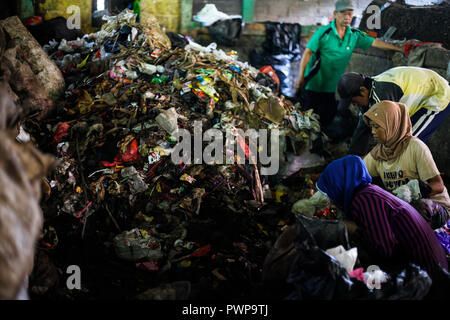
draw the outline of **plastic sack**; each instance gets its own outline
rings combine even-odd
[[[316,208],[312,203],[310,199],[301,199],[294,203],[292,207],[291,212],[295,214],[301,214],[310,218],[312,218],[316,212]]]
[[[242,16],[235,15],[231,16],[218,10],[215,5],[216,4],[212,4],[208,3],[193,17],[194,21],[200,22],[202,25],[207,27],[210,26],[219,20],[224,20],[234,18],[242,18]]]
[[[371,289],[380,289],[382,284],[386,283],[390,278],[387,273],[378,268],[373,268],[368,267],[367,271],[363,273],[364,282],[370,290]]]
[[[276,73],[276,71],[269,65],[267,65],[260,68],[259,71],[264,74],[268,74],[272,79],[275,84],[280,85],[280,81],[277,76]]]
[[[291,154],[288,155],[288,164],[284,178],[289,176],[301,170],[299,169],[316,167],[325,164],[325,160],[324,157],[306,150],[301,155],[295,156]]]
[[[42,46],[43,46],[53,40],[60,41],[64,39],[67,41],[74,40],[78,38],[83,36],[83,32],[79,29],[69,29],[67,21],[64,17],[59,16],[59,17],[44,21],[38,24],[32,24],[26,27],[29,31],[38,42]]]
[[[345,249],[350,247],[348,238],[348,234],[346,226],[343,221],[337,220],[330,220],[314,219],[306,217],[302,215],[297,214],[296,217],[298,223],[303,225],[311,234],[314,238],[316,243],[320,248],[324,250],[342,245]]]
[[[127,145],[126,152],[120,154],[120,161],[125,162],[130,162],[135,161],[141,158],[141,156],[139,153],[138,147],[138,143],[136,139],[134,139]]]
[[[432,288],[433,282],[427,272],[416,265],[411,263],[403,267],[398,267],[388,275],[377,267],[369,272],[364,273],[365,283],[356,279],[352,280],[347,271],[336,259],[319,247],[319,241],[323,235],[317,232],[320,227],[319,223],[328,221],[310,219],[297,215],[297,225],[295,243],[296,256],[292,263],[288,277],[287,282],[295,286],[295,291],[286,299],[338,299],[401,300],[407,299],[414,300],[425,299],[429,294],[431,298],[442,298],[448,290],[450,282],[450,274],[441,268],[441,272],[437,274],[439,282]],[[369,289],[366,283],[372,284],[377,281],[382,286]]]
[[[411,191],[407,185],[402,185],[391,192],[394,194],[399,198],[409,203],[412,201],[412,196]]]
[[[241,35],[244,27],[244,23],[241,18],[233,18],[235,19],[220,20],[208,27],[209,33],[212,37],[214,41],[220,45],[231,46],[235,46]]]
[[[135,168],[136,167],[130,166],[132,167],[127,167],[121,170],[121,176],[125,178],[129,178],[128,183],[130,186],[130,191],[134,194],[140,193],[146,191],[148,188],[147,184],[144,181]]]
[[[300,60],[300,56],[287,53],[289,54],[279,54],[270,56],[271,65],[275,70],[278,77],[280,81],[280,89],[282,94],[288,97],[294,97],[296,93],[295,83],[296,77],[292,74],[296,72],[298,73],[297,68],[293,67],[295,64],[295,62]]]
[[[312,234],[317,232],[317,226],[313,226],[315,222],[322,222],[320,221],[308,221],[311,220],[297,215],[297,236],[295,240],[295,246],[297,254],[292,264],[287,280],[287,282],[295,286],[295,291],[287,299],[291,299],[307,300],[314,299],[328,300],[335,299],[344,299],[349,297],[353,282],[350,278],[347,272],[338,261],[321,249],[316,241],[320,237],[316,237]]]
[[[300,42],[301,44],[301,24],[296,24],[286,23],[266,22],[266,39],[262,46],[264,50],[254,49],[250,52],[249,58],[250,64],[256,68],[260,68],[266,65],[272,66],[275,70],[280,82],[280,89],[282,94],[291,98],[295,96],[297,90],[295,86],[299,73],[299,64],[301,57]]]
[[[208,53],[212,53],[217,48],[217,44],[214,42],[210,43],[207,47],[205,47],[193,41],[189,40],[188,39],[189,43],[185,46],[184,50],[190,50],[190,49],[202,52]]]
[[[411,201],[417,200],[421,198],[419,183],[417,179],[412,179],[414,180],[411,180],[406,184],[399,187],[392,191],[392,193],[396,195],[399,198],[409,203],[411,203]]]
[[[172,49],[179,48],[184,48],[188,43],[188,41],[183,34],[177,34],[173,32],[166,32],[166,34],[169,38],[171,42],[172,46]]]
[[[385,299],[390,300],[422,300],[428,293],[432,285],[432,280],[427,273],[418,266],[414,264],[409,264],[405,269],[393,277],[393,280],[387,283],[383,289],[385,293]]]
[[[136,139],[134,139],[129,143],[127,145],[125,151],[118,154],[114,157],[114,162],[104,161],[100,161],[100,165],[107,167],[112,167],[123,163],[136,161],[142,157],[139,151],[138,143]]]
[[[141,63],[138,68],[141,73],[145,73],[146,74],[151,75],[157,72],[159,73],[163,73],[164,71],[164,67],[162,66],[158,66],[150,64],[145,63]]]
[[[170,108],[171,109],[161,111],[161,112],[156,118],[157,123],[165,130],[170,134],[168,135],[172,135],[177,131],[178,127],[177,121],[178,115],[174,107]]]
[[[28,26],[32,26],[40,24],[43,22],[43,18],[39,16],[32,16],[26,20],[24,24],[24,25],[28,27]]]
[[[330,205],[330,200],[328,196],[319,191],[312,196],[312,197],[308,199],[302,199],[297,201],[292,207],[291,211],[296,214],[302,214],[308,217],[312,218],[318,209],[324,209]]]
[[[286,279],[289,273],[293,261],[297,253],[294,243],[297,227],[293,225],[286,228],[276,241],[272,248],[271,248],[264,261],[263,267],[262,278],[265,286],[270,288],[277,293],[285,289],[287,290]]]
[[[263,47],[266,53],[274,55],[281,54],[291,54],[298,55],[301,53],[300,50],[301,36],[302,28],[300,24],[296,23],[267,22],[265,21],[266,33],[266,38]]]
[[[159,259],[162,257],[161,246],[158,240],[148,235],[145,230],[137,229],[138,228],[126,231],[114,237],[113,241],[114,245],[115,251],[118,257],[125,260],[134,261],[145,258],[152,259]]]
[[[357,254],[357,249],[356,247],[349,250],[345,250],[345,248],[341,245],[334,248],[327,249],[326,252],[331,255],[337,260],[341,263],[341,264],[347,271],[348,273],[352,272],[355,265],[357,258],[358,252]]]
[[[62,141],[65,138],[69,136],[69,132],[70,126],[67,122],[59,122],[56,127],[53,139],[53,143],[56,145]]]

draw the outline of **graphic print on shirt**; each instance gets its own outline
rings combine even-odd
[[[409,182],[409,179],[407,175],[406,170],[396,170],[394,171],[384,171],[383,174],[383,181],[386,189],[390,191],[391,191]]]

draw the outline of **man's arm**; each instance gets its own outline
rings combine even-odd
[[[300,73],[299,78],[296,84],[296,88],[300,88],[303,86],[304,82],[304,73],[307,65],[313,53],[312,49],[306,48],[302,57],[300,65]]]
[[[372,44],[372,48],[373,47],[385,50],[391,50],[399,52],[404,53],[404,47],[400,47],[389,43],[382,40],[375,39]]]
[[[438,175],[426,181],[428,185],[431,189],[431,191],[428,195],[428,197],[429,197],[436,194],[442,193],[444,190],[444,184],[442,179],[440,175]]]

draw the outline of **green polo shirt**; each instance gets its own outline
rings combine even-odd
[[[372,44],[375,39],[369,36],[360,30],[347,26],[344,39],[341,39],[335,27],[335,19],[329,24],[317,29],[311,38],[307,46],[311,50],[315,53],[320,48],[321,63],[319,71],[310,79],[305,88],[308,90],[319,92],[335,92],[339,79],[345,71],[351,57],[352,53],[355,48],[360,48],[364,50],[368,49]],[[305,70],[305,77],[307,76],[316,59],[316,55],[313,54]]]

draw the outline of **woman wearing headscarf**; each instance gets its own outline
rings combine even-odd
[[[391,192],[416,207],[433,229],[437,229],[446,223],[449,217],[450,209],[450,199],[432,155],[428,147],[420,140],[412,136],[411,121],[405,104],[388,101],[381,101],[375,105],[364,114],[364,120],[371,128],[373,136],[378,143],[364,159],[369,173],[373,177],[380,177],[385,189]]]
[[[372,184],[372,179],[363,160],[359,157],[352,155],[336,160],[329,164],[321,175],[317,183],[318,190],[326,195],[337,205],[343,208],[347,219],[353,220],[359,227],[365,240],[370,245],[371,250],[387,261],[392,260],[406,262],[414,262],[431,274],[439,269],[439,265],[448,271],[448,266],[444,251],[431,228],[423,218],[412,206],[376,185]]]

